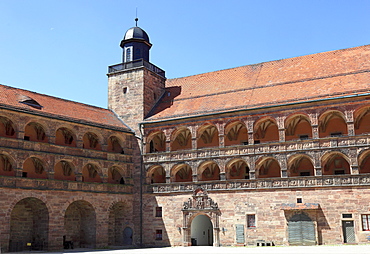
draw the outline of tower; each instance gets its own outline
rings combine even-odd
[[[152,45],[146,32],[137,25],[127,30],[120,44],[123,50],[122,59],[122,63],[108,67],[108,108],[115,112],[127,125],[135,131],[136,135],[140,134],[138,125],[150,111],[164,92],[165,82],[165,72],[156,66],[149,62],[149,52]]]

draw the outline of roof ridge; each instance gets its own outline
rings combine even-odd
[[[258,63],[243,65],[229,68],[212,71],[197,74],[181,77],[180,77],[169,79],[166,80],[169,81],[187,78],[202,75],[224,71],[241,68],[251,66],[256,66],[279,61],[287,60],[304,57],[307,57],[315,55],[326,54],[336,52],[340,52],[352,50],[355,50],[362,47],[366,47],[370,46],[370,44],[367,44],[363,45],[349,48],[337,49],[338,50],[323,51],[315,53],[313,53],[297,56],[279,59],[272,60],[260,62]]]

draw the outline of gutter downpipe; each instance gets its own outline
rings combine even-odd
[[[143,129],[143,124],[139,122],[139,126],[140,136],[136,136],[140,141],[140,182],[139,180],[140,188],[140,193],[139,191],[140,199],[140,209],[139,216],[140,234],[140,246],[142,249],[143,245],[143,188],[142,190],[143,186],[143,132],[142,127]]]

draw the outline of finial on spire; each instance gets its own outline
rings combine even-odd
[[[137,12],[137,6],[136,8],[136,19],[135,17],[136,27],[137,27],[138,18],[137,15],[138,17]]]

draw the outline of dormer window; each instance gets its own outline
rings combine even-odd
[[[37,109],[41,109],[44,107],[42,106],[35,100],[27,96],[22,95],[20,96],[19,97],[19,102],[27,105]]]

